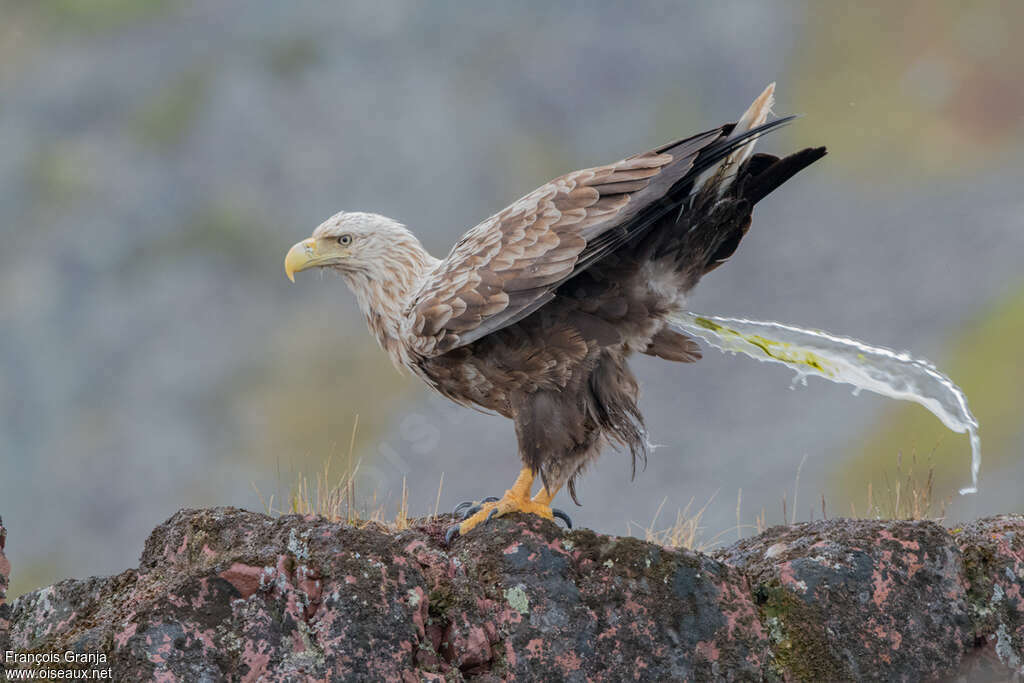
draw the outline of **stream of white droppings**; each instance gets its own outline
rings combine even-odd
[[[832,381],[853,385],[855,394],[865,390],[896,399],[916,402],[934,414],[953,432],[969,434],[972,453],[971,468],[971,486],[960,489],[960,495],[976,493],[981,460],[979,425],[968,407],[967,398],[957,385],[928,361],[912,357],[907,353],[870,345],[850,338],[775,322],[765,322],[685,312],[671,318],[672,323],[686,333],[699,338],[723,352],[741,353],[761,361],[785,364],[796,372],[793,383],[806,385],[807,376],[819,376]]]

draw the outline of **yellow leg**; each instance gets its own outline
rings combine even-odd
[[[535,476],[531,468],[524,466],[521,470],[516,480],[510,490],[506,491],[506,496],[513,496],[519,498],[525,498],[529,497],[532,486]]]
[[[559,489],[557,487],[553,492],[549,492],[547,487],[543,486],[539,492],[532,498],[532,502],[549,506],[553,500]]]
[[[523,468],[512,487],[508,490],[500,500],[481,504],[481,509],[458,525],[459,534],[464,535],[477,526],[491,517],[499,517],[514,512],[520,512],[537,515],[547,519],[555,519],[549,504],[554,495],[548,495],[545,488],[534,498],[530,499],[530,493],[534,479],[534,474],[530,468]]]
[[[572,530],[573,524],[570,516],[563,511],[556,508],[551,508],[550,504],[561,488],[561,486],[549,490],[547,486],[542,486],[541,490],[532,498],[532,502],[535,504],[549,507],[551,510],[554,517],[561,519],[565,522],[567,528]]]

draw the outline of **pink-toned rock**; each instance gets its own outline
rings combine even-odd
[[[1005,678],[1006,667],[1015,672],[1020,679],[1024,679],[1024,516],[1004,516],[980,520],[954,532],[954,538],[963,555],[969,608],[971,612],[974,640],[977,647],[968,659],[970,680],[998,680]]]
[[[263,567],[255,567],[237,562],[221,573],[219,577],[231,583],[239,593],[241,599],[246,599],[260,590],[269,579],[273,576],[273,572],[267,572]]]
[[[565,533],[548,521],[522,517],[496,520],[446,549],[441,540],[449,519],[426,521],[398,533],[373,525],[361,528],[300,516],[270,517],[229,508],[180,512],[155,530],[147,542],[139,568],[111,578],[64,582],[19,598],[11,607],[10,647],[16,650],[106,652],[117,680],[612,680],[911,679],[956,677],[966,671],[998,678],[1012,676],[1024,642],[1024,519],[1010,516],[981,521],[955,534],[929,522],[870,522],[841,520],[777,528],[711,556],[581,530]]]
[[[6,595],[9,584],[9,579],[11,568],[10,564],[5,555],[6,534],[6,530],[3,525],[2,518],[0,518],[0,606],[4,605],[6,601]]]
[[[9,579],[11,568],[10,564],[5,555],[6,531],[0,517],[0,678],[3,678],[5,670],[4,655],[10,648],[9,632],[10,626],[10,607],[6,602],[6,596],[9,585]]]
[[[773,528],[760,536],[745,540],[717,554],[718,558],[741,569],[750,581],[759,615],[772,640],[773,668],[779,676],[801,680],[910,680],[942,678],[959,668],[963,654],[973,648],[962,557],[951,534],[934,522],[836,520]]]

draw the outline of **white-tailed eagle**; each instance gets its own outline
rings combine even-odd
[[[447,534],[465,533],[483,521],[516,511],[569,519],[549,504],[565,484],[575,501],[574,479],[608,444],[630,450],[635,465],[646,458],[649,443],[637,404],[638,384],[626,361],[636,352],[680,363],[700,359],[698,344],[669,324],[666,318],[684,309],[688,292],[709,272],[731,257],[750,225],[753,205],[825,153],[824,147],[808,148],[783,158],[752,152],[757,138],[792,119],[767,120],[773,101],[773,83],[755,101],[739,120],[607,165],[571,172],[547,183],[465,233],[444,260],[430,256],[411,232],[394,220],[371,213],[341,211],[288,251],[284,267],[289,278],[308,268],[332,268],[341,274],[354,294],[374,336],[399,369],[410,369],[438,392],[458,403],[495,412],[513,420],[523,469],[504,497],[462,507],[464,519]],[[544,486],[531,498],[532,483],[538,474]]]

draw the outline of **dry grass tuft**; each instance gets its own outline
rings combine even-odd
[[[872,485],[868,484],[866,505],[860,510],[852,503],[849,516],[856,518],[883,520],[928,520],[942,522],[951,498],[940,499],[936,497],[934,485],[934,467],[930,462],[926,469],[921,466],[916,456],[912,455],[909,467],[905,469],[901,452],[897,457],[896,476],[892,478],[884,474],[884,494],[877,495]],[[629,534],[663,546],[706,552],[720,545],[726,535],[735,532],[737,541],[747,532],[761,534],[769,528],[766,509],[762,507],[753,524],[742,524],[742,488],[737,495],[736,510],[736,525],[720,532],[708,539],[704,538],[705,529],[701,523],[703,515],[713,500],[714,494],[700,509],[694,509],[694,497],[678,511],[675,521],[667,527],[659,528],[657,521],[667,501],[663,500],[650,524],[644,525],[633,522],[626,524]],[[797,492],[805,457],[798,468],[795,479],[792,506],[788,502],[788,492],[783,492],[781,503],[783,524],[797,524]],[[826,499],[823,493],[820,498],[820,519],[828,519]],[[814,521],[815,511],[812,505],[807,519]]]
[[[708,539],[703,538],[705,529],[701,524],[702,516],[717,494],[713,494],[699,509],[694,509],[695,499],[691,498],[685,506],[677,511],[676,519],[671,525],[658,529],[657,521],[668,499],[662,501],[650,523],[646,526],[633,522],[627,523],[627,533],[664,547],[681,548],[702,552],[707,552],[721,544],[723,537],[735,531],[740,539],[744,530],[755,530],[759,533],[767,527],[764,520],[765,511],[763,509],[755,525],[740,524],[740,517],[742,490],[737,495],[737,525],[721,531]]]
[[[657,529],[657,521],[668,499],[663,499],[649,525],[643,526],[634,522],[627,522],[627,534],[634,535],[634,529],[642,532],[642,538],[646,541],[663,546],[676,547],[698,550],[704,548],[705,544],[701,538],[704,530],[700,523],[703,514],[713,499],[714,495],[699,509],[691,512],[695,499],[691,498],[684,508],[678,510],[675,522],[666,528]]]
[[[325,462],[322,470],[317,472],[314,479],[303,473],[298,474],[290,492],[286,510],[274,507],[274,495],[266,500],[253,484],[266,513],[270,515],[292,514],[311,515],[322,517],[333,522],[343,522],[359,526],[374,522],[395,531],[409,528],[411,519],[408,504],[408,486],[403,476],[401,497],[393,516],[386,511],[387,506],[374,491],[369,500],[361,504],[357,503],[356,484],[360,463],[354,459],[355,443],[359,420],[357,415],[353,426],[347,457],[347,466],[343,474],[332,480],[333,453]],[[442,474],[433,513],[427,520],[437,518],[443,482]]]
[[[896,476],[891,480],[887,472],[884,476],[885,491],[880,496],[875,493],[872,483],[868,483],[866,501],[863,514],[859,514],[855,504],[851,503],[851,516],[872,519],[925,520],[940,521],[945,518],[946,510],[952,498],[936,499],[934,488],[934,465],[930,463],[924,472],[919,465],[916,454],[912,454],[909,468],[904,472],[902,451],[897,456]]]

